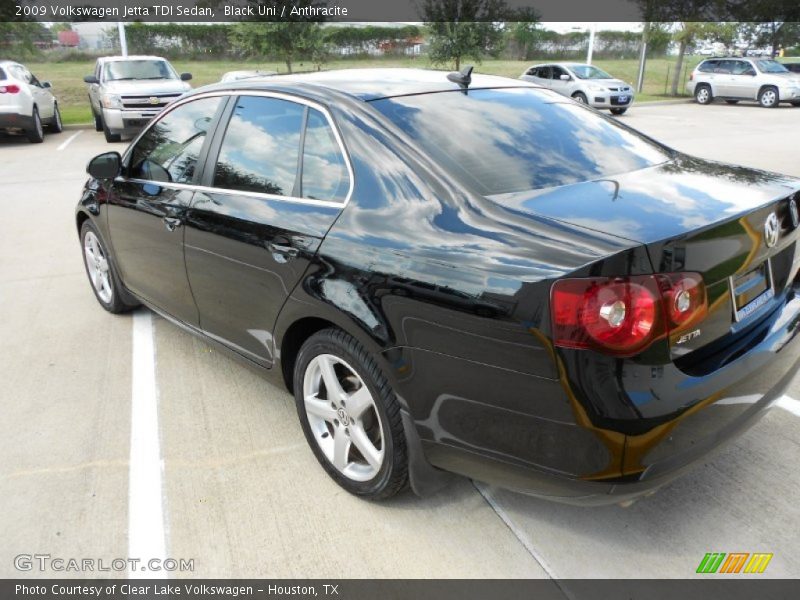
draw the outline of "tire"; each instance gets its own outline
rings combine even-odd
[[[623,115],[627,110],[627,108],[613,108],[611,109],[610,110],[611,114],[616,115]]]
[[[739,101],[737,100],[726,100],[725,103],[733,105],[738,104]]]
[[[109,129],[101,115],[101,119],[102,127],[104,134],[106,142],[111,143],[116,143],[121,141],[121,135],[119,134],[112,133],[110,129]]]
[[[766,86],[758,93],[758,101],[761,106],[765,108],[774,108],[778,106],[779,102],[779,95],[777,88],[770,86]]]
[[[139,304],[129,304],[124,301],[119,277],[114,266],[114,262],[99,232],[88,218],[81,227],[80,238],[83,261],[89,281],[96,298],[102,307],[109,312],[117,314],[129,311],[136,308]]]
[[[588,100],[585,94],[581,92],[577,92],[572,95],[573,99],[579,103],[588,105]]]
[[[707,105],[712,103],[714,98],[712,92],[711,88],[706,84],[696,86],[694,97],[697,103],[703,105]]]
[[[100,132],[104,130],[103,123],[101,115],[98,114],[93,111],[95,131]]]
[[[44,131],[40,115],[37,107],[34,107],[32,117],[32,127],[26,130],[25,133],[28,140],[32,143],[42,143],[44,139]]]
[[[399,404],[393,391],[374,359],[354,338],[339,329],[329,328],[315,333],[301,347],[294,367],[294,391],[298,415],[308,443],[320,464],[334,481],[351,494],[371,500],[387,499],[402,491],[408,483],[408,459]],[[336,392],[330,393],[325,382],[332,378]]]
[[[48,127],[48,131],[55,134],[61,133],[63,130],[63,124],[61,115],[60,110],[57,103],[54,106],[54,114],[52,118],[51,122]]]

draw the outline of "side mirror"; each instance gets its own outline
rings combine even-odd
[[[181,80],[183,81],[187,81],[191,80],[193,76],[192,75],[191,73],[182,73],[180,76]]]
[[[96,76],[92,75],[88,75],[84,77],[84,82],[88,84],[97,84],[100,82],[99,81]]]
[[[121,155],[115,151],[101,154],[91,159],[87,167],[87,173],[93,177],[100,180],[108,180],[116,178],[121,172]]]
[[[51,83],[48,81],[46,81],[41,83],[42,88],[47,89],[51,89],[52,87]]]
[[[563,81],[568,81],[572,78],[570,76],[566,74],[561,74],[563,75],[560,75],[559,79]]]

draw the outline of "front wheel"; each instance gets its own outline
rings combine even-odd
[[[773,108],[777,107],[779,100],[778,90],[772,86],[763,88],[758,94],[758,101],[761,106],[765,108]]]
[[[614,115],[623,115],[627,110],[627,108],[613,108],[609,111]]]
[[[588,104],[588,100],[585,94],[581,92],[576,92],[576,93],[572,95],[572,98],[579,103],[584,104]]]
[[[27,139],[32,143],[42,143],[44,139],[44,131],[40,115],[38,109],[34,106],[31,122],[31,127],[25,131]]]
[[[59,107],[57,103],[54,106],[54,113],[51,121],[49,125],[49,131],[57,134],[63,132],[63,124],[61,115]]]
[[[121,135],[117,133],[113,133],[109,128],[104,119],[101,115],[101,122],[104,135],[106,142],[111,143],[116,143],[121,141]]]
[[[128,303],[123,300],[120,282],[113,265],[109,252],[100,235],[98,230],[90,220],[86,220],[81,227],[80,237],[83,254],[85,269],[94,293],[98,301],[104,309],[112,313],[122,313],[137,307]]]
[[[94,121],[95,131],[100,132],[104,130],[103,124],[102,117],[100,114],[96,113],[93,111],[93,115]]]
[[[373,500],[386,499],[405,489],[408,479],[408,464],[405,439],[398,400],[373,357],[352,337],[339,329],[329,328],[312,335],[303,345],[298,355],[294,371],[294,391],[298,415],[306,438],[320,464],[339,485],[352,494]]]

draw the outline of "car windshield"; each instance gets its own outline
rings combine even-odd
[[[130,80],[153,79],[178,79],[177,74],[166,61],[160,60],[132,60],[128,61],[114,61],[107,64],[105,70],[105,78],[107,81]]]
[[[665,162],[671,158],[668,151],[644,137],[615,123],[612,119],[548,91],[535,88],[472,89],[465,93],[455,91],[386,98],[372,102],[373,106],[416,142],[424,152],[464,184],[483,195],[511,193],[564,185],[612,176]]]
[[[611,75],[596,67],[588,65],[571,65],[570,68],[575,75],[580,79],[612,79]]]
[[[768,73],[782,73],[789,72],[783,65],[776,61],[772,60],[760,60],[755,62],[761,72]]]

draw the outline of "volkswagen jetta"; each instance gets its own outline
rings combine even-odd
[[[241,80],[199,89],[167,107],[121,155],[113,152],[93,158],[75,221],[92,290],[102,307],[117,314],[143,304],[289,387],[306,437],[321,466],[347,491],[369,498],[387,498],[409,485],[420,494],[436,488],[453,472],[536,495],[576,503],[618,502],[656,489],[755,422],[780,395],[796,371],[800,354],[798,211],[800,179],[686,156],[563,96],[522,81],[470,74],[414,70],[355,70]]]

